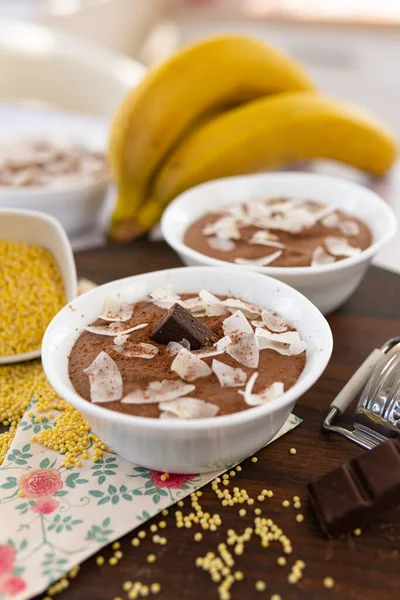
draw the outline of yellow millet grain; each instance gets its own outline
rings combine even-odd
[[[256,590],[261,592],[266,590],[267,586],[265,582],[260,580],[255,583],[255,588]]]
[[[87,450],[92,442],[93,460],[95,461],[103,455],[103,452],[108,450],[107,446],[95,435],[91,433],[88,425],[81,414],[75,409],[62,400],[59,404],[60,413],[55,422],[54,428],[41,431],[35,440],[46,447],[57,450],[66,457],[63,464],[67,468],[82,466],[81,460],[82,456]]]
[[[81,460],[89,457],[87,449],[92,443],[93,460],[99,459],[107,448],[98,437],[91,433],[87,424],[80,413],[58,397],[46,378],[40,360],[0,367],[0,423],[9,427],[8,431],[0,434],[0,464],[3,462],[16,432],[17,427],[23,416],[33,396],[36,400],[36,408],[39,413],[46,413],[50,411],[57,410],[59,414],[52,429],[43,430],[39,433],[31,436],[31,440],[63,454],[65,467],[81,466]],[[41,423],[45,418],[44,414],[34,419],[35,423]],[[33,418],[33,413],[29,413],[29,417]]]
[[[334,587],[335,583],[334,579],[331,577],[325,577],[323,581],[323,585],[327,588],[330,589]]]
[[[0,366],[0,424],[10,428],[0,435],[0,464],[2,463],[7,453],[16,432],[17,427],[23,416],[34,394],[38,404],[38,408],[45,406],[56,408],[61,401],[58,398],[45,377],[40,360],[36,360],[30,362],[4,366]]]
[[[8,356],[34,350],[39,349],[45,329],[53,317],[66,303],[63,281],[59,267],[50,251],[42,247],[4,240],[0,240],[0,272],[1,290],[0,333],[0,355]]]

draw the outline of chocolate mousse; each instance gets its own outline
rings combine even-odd
[[[233,262],[237,264],[280,267],[300,267],[324,265],[358,254],[372,244],[372,235],[366,224],[332,205],[326,205],[306,199],[289,198],[251,199],[243,204],[207,213],[189,226],[184,237],[184,244],[203,254],[219,260]]]
[[[306,360],[306,344],[295,330],[274,312],[232,297],[218,297],[203,289],[198,295],[178,295],[170,285],[153,291],[148,298],[133,304],[106,297],[103,312],[95,322],[87,327],[74,344],[69,359],[69,376],[76,391],[85,399],[112,410],[139,416],[167,419],[189,419],[219,416],[241,411],[276,399],[294,385],[303,370]]]

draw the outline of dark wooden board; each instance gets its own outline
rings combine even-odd
[[[324,375],[311,390],[298,401],[295,411],[304,421],[297,429],[258,453],[258,463],[246,461],[235,483],[255,496],[265,487],[274,490],[274,498],[263,504],[263,514],[274,519],[293,542],[293,554],[289,557],[288,565],[301,558],[306,564],[303,580],[296,585],[288,584],[289,567],[277,567],[276,560],[281,553],[279,544],[263,550],[257,537],[246,545],[244,554],[236,559],[236,568],[244,573],[245,579],[232,587],[232,599],[270,598],[273,593],[281,594],[282,600],[389,600],[400,596],[400,510],[388,514],[364,531],[361,536],[342,541],[329,541],[321,533],[312,513],[306,494],[306,483],[355,456],[363,450],[338,436],[321,433],[321,422],[328,409],[330,402],[369,352],[390,337],[400,333],[400,277],[390,272],[371,267],[355,296],[343,308],[328,318],[335,338],[332,359]],[[226,531],[231,527],[238,530],[252,525],[251,509],[246,517],[240,519],[237,507],[222,507],[209,486],[204,489],[202,500],[205,510],[221,514],[223,525],[216,533],[204,532],[202,542],[193,541],[194,529],[177,529],[171,508],[165,533],[169,543],[165,546],[154,546],[149,535],[137,549],[130,546],[131,534],[120,541],[124,556],[116,567],[105,566],[99,568],[92,557],[82,565],[79,575],[61,595],[61,600],[106,600],[118,597],[128,598],[121,586],[125,580],[139,580],[146,584],[157,581],[163,586],[159,597],[168,600],[218,598],[217,584],[211,582],[209,575],[194,566],[195,558],[209,551],[216,552],[218,543],[226,541]],[[89,278],[100,284],[117,278],[181,265],[179,259],[164,243],[141,241],[126,247],[115,246],[79,253],[76,257],[79,275]],[[295,523],[295,509],[280,506],[284,498],[291,498],[298,494],[303,502],[304,523]],[[262,579],[268,584],[268,590],[262,593],[255,591],[255,581]],[[334,589],[325,589],[322,579],[330,575],[336,582]],[[146,558],[149,553],[157,554],[157,563],[148,566]],[[113,553],[109,548],[101,553],[108,558]],[[298,449],[295,457],[289,453],[291,447]],[[190,511],[190,503],[186,500],[184,510]]]

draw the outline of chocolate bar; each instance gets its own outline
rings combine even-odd
[[[355,459],[333,470],[314,482],[308,484],[310,498],[320,524],[324,532],[330,537],[337,537],[351,532],[355,529],[366,526],[386,511],[396,507],[400,502],[400,438],[395,438],[381,444],[375,448],[366,452]]]
[[[172,341],[179,342],[184,338],[189,341],[191,350],[200,348],[211,343],[214,338],[213,332],[178,303],[175,303],[168,311],[155,327],[150,336],[155,342],[162,344],[167,344]]]

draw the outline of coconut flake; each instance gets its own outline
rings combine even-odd
[[[199,298],[200,298],[207,316],[219,316],[227,313],[228,311],[224,306],[220,299],[211,293],[205,290],[201,290],[199,294]]]
[[[129,334],[118,334],[113,340],[113,344],[118,347],[122,347],[126,342],[129,336]]]
[[[229,335],[231,339],[231,343],[226,349],[226,353],[243,365],[250,368],[257,368],[259,360],[259,351],[253,330],[250,324],[242,312],[238,310],[230,317],[223,321],[223,328],[225,336]]]
[[[267,349],[272,349],[280,354],[289,356],[301,354],[307,348],[307,344],[301,340],[299,333],[296,331],[287,332],[278,334],[279,333],[270,333],[267,329],[257,328],[255,332],[256,341],[257,345],[260,350]]]
[[[331,237],[329,236],[324,238],[324,243],[328,252],[334,256],[340,256],[351,257],[360,254],[361,250],[362,249],[351,246],[345,238],[335,237]]]
[[[230,239],[222,239],[215,236],[213,237],[209,237],[207,240],[208,245],[213,249],[217,251],[227,252],[231,251],[235,249],[236,245],[234,241]]]
[[[211,370],[209,366],[194,354],[190,352],[186,349],[182,348],[174,359],[171,366],[171,370],[175,372],[183,379],[189,381],[193,381],[198,378],[210,375],[211,374]]]
[[[223,322],[223,329],[225,336],[230,336],[243,333],[253,333],[253,330],[250,324],[241,310],[237,310],[234,314],[227,318]]]
[[[134,345],[131,349],[127,350],[124,349],[123,345],[117,345],[115,349],[117,352],[126,357],[133,358],[153,359],[157,355],[159,351],[157,347],[151,344],[147,343],[139,343]]]
[[[197,296],[183,301],[181,300],[177,302],[184,308],[192,313],[197,315],[198,316],[205,316],[205,312],[204,308],[203,303],[199,297],[200,296]]]
[[[263,230],[260,230],[255,232],[249,242],[250,244],[254,244],[274,247],[282,249],[286,249],[286,245],[281,243],[275,240],[279,239],[278,236],[274,235],[267,231]]]
[[[311,266],[319,266],[332,263],[333,262],[335,262],[335,259],[329,254],[326,251],[322,246],[317,246],[313,252],[312,257]]]
[[[159,417],[161,419],[180,419],[176,415],[167,411],[162,411]]]
[[[269,255],[262,257],[258,259],[251,259],[235,258],[235,263],[245,265],[249,265],[266,266],[270,264],[277,259],[282,255],[282,250],[279,250]]]
[[[170,341],[166,347],[167,352],[172,356],[174,356],[179,353],[179,351],[183,348],[187,348],[185,349],[190,350],[190,342],[185,338],[184,338],[179,342]]]
[[[238,335],[232,336],[232,342],[226,350],[226,353],[236,360],[236,361],[245,366],[253,369],[258,367],[259,359],[259,349],[256,342],[254,333],[243,333]]]
[[[134,331],[147,327],[148,325],[147,323],[143,323],[130,328],[124,329],[120,322],[116,322],[109,325],[103,326],[90,325],[85,328],[88,332],[100,335],[110,336],[115,337],[125,336]]]
[[[103,313],[98,317],[107,321],[124,322],[128,320],[132,317],[133,311],[133,305],[110,297],[106,297],[104,301]]]
[[[222,305],[227,307],[230,312],[236,312],[236,310],[240,310],[246,317],[250,317],[256,315],[261,315],[263,308],[243,301],[239,299],[229,298],[223,301],[222,300]]]
[[[203,228],[202,233],[207,236],[215,236],[219,239],[224,240],[229,240],[240,239],[241,235],[236,222],[236,218],[228,215],[222,217],[213,223],[207,225]]]
[[[147,389],[142,389],[140,388],[130,393],[121,400],[122,403],[127,404],[144,404],[164,402],[168,402],[176,399],[180,397],[185,396],[195,390],[195,386],[192,384],[187,384],[180,380],[163,380],[159,382],[154,381],[148,384]]]
[[[151,297],[154,304],[159,307],[167,310],[171,308],[174,304],[180,301],[180,296],[176,292],[172,285],[167,285],[156,289],[150,293],[150,297]]]
[[[258,379],[258,372],[255,372],[248,381],[246,386],[245,391],[239,390],[239,394],[243,395],[245,402],[250,406],[255,406],[263,404],[274,400],[281,396],[284,392],[284,386],[282,382],[275,382],[260,392],[256,393],[252,393],[257,377]]]
[[[274,311],[267,309],[262,309],[262,321],[265,326],[272,331],[278,333],[286,331],[288,328],[288,326],[284,319],[278,315]]]
[[[322,225],[327,228],[336,228],[340,226],[340,220],[339,215],[335,212],[334,212],[321,219],[321,221]]]
[[[90,395],[92,403],[100,403],[109,402],[121,399],[123,391],[123,382],[121,374],[116,363],[106,352],[102,351],[98,355],[88,368],[82,370],[89,377],[90,391]]]
[[[246,373],[242,369],[238,368],[234,368],[213,358],[212,365],[212,370],[217,377],[221,387],[238,387],[242,386],[246,383],[247,377]]]
[[[203,349],[195,353],[197,356],[202,359],[211,357],[223,354],[228,346],[233,342],[229,336],[225,336],[219,340],[213,345],[212,349]]]
[[[199,399],[188,397],[184,397],[168,402],[163,402],[159,404],[160,410],[165,411],[181,419],[191,419],[210,418],[216,416],[219,410],[217,405]],[[162,418],[170,418],[170,416]]]
[[[352,221],[348,220],[346,221],[342,221],[339,226],[340,231],[345,235],[350,237],[354,236],[359,235],[360,231],[360,229],[359,225],[356,221]]]
[[[174,356],[178,354],[179,352],[183,347],[180,343],[172,341],[168,343],[166,347],[166,352],[172,356]]]

